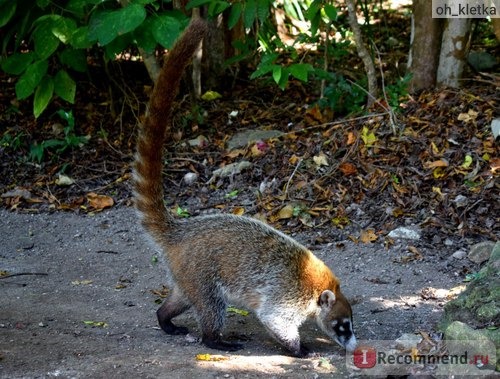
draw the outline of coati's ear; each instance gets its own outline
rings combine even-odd
[[[334,305],[336,301],[336,297],[334,293],[330,290],[324,290],[320,296],[319,301],[319,305],[323,308],[329,309],[330,308]]]

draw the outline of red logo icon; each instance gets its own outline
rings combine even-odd
[[[353,362],[355,366],[361,369],[365,369],[372,368],[376,365],[376,351],[373,347],[367,346],[359,346],[354,350],[353,355]]]

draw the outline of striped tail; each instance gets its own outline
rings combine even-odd
[[[163,147],[171,126],[172,104],[178,92],[181,78],[184,71],[207,31],[207,24],[201,19],[197,18],[192,21],[170,51],[167,56],[151,96],[144,122],[140,127],[137,144],[134,167],[134,184],[136,208],[142,217],[141,222],[146,231],[158,242],[165,235],[175,221],[173,217],[164,205],[164,196],[162,174],[163,162],[162,155]]]

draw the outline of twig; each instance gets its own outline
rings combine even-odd
[[[346,79],[349,83],[356,86],[363,91],[370,97],[373,99],[373,103],[375,103],[385,110],[386,112],[382,114],[385,115],[385,114],[389,115],[389,117],[391,128],[392,129],[394,134],[396,135],[396,126],[394,122],[394,118],[392,109],[389,108],[371,95],[368,91],[358,84],[354,82],[349,79]],[[385,92],[384,95],[385,97]]]
[[[365,119],[375,117],[382,116],[386,115],[387,111],[383,113],[370,114],[368,115],[360,116],[348,119],[345,119],[337,121],[329,122],[321,124],[314,125],[300,129],[301,130],[296,130],[281,134],[280,138],[281,137],[294,134],[298,132],[320,128],[342,124],[351,122]],[[366,93],[366,90],[361,87],[359,88],[362,88]],[[385,110],[387,108],[385,108],[381,105]]]
[[[328,23],[326,28],[325,45],[324,50],[325,48],[324,57],[324,66],[323,68],[326,73],[328,70],[328,47],[330,43],[329,39],[329,35],[331,26],[331,23]],[[324,98],[324,93],[326,84],[326,80],[322,79],[321,81],[320,96],[321,99]]]
[[[385,78],[382,66],[382,64],[380,52],[374,42],[372,42],[373,47],[375,50],[377,54],[379,64],[379,68],[381,77],[381,82],[382,90],[385,102],[389,105],[389,104],[385,86]],[[396,135],[397,131],[394,112],[392,110],[389,106],[389,118],[392,130],[394,135]],[[379,104],[378,100],[376,102]]]
[[[4,279],[17,276],[35,275],[42,276],[46,276],[49,274],[47,273],[38,273],[24,272],[20,272],[22,273],[7,274],[9,275],[0,276],[0,279]]]
[[[292,179],[296,173],[302,161],[302,159],[301,157],[298,161],[296,166],[294,170],[289,178],[285,187],[284,199],[286,199],[288,196],[288,189]]]

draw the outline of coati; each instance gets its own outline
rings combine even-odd
[[[340,290],[339,282],[328,267],[310,251],[290,237],[259,221],[246,217],[223,214],[197,217],[179,220],[174,218],[165,206],[162,178],[162,149],[170,131],[172,102],[178,91],[182,74],[208,30],[204,20],[194,19],[168,54],[152,94],[147,112],[139,132],[134,169],[135,202],[143,227],[165,254],[172,281],[172,292],[157,312],[159,325],[168,334],[188,334],[187,328],[175,325],[171,320],[190,308],[194,308],[202,333],[202,341],[207,347],[228,351],[239,350],[243,345],[224,341],[221,337],[227,305],[234,304],[252,310],[271,335],[295,356],[304,357],[308,351],[300,342],[299,327],[307,318],[313,317],[324,332],[346,349],[353,350],[356,344],[352,323],[352,311],[349,303]]]

